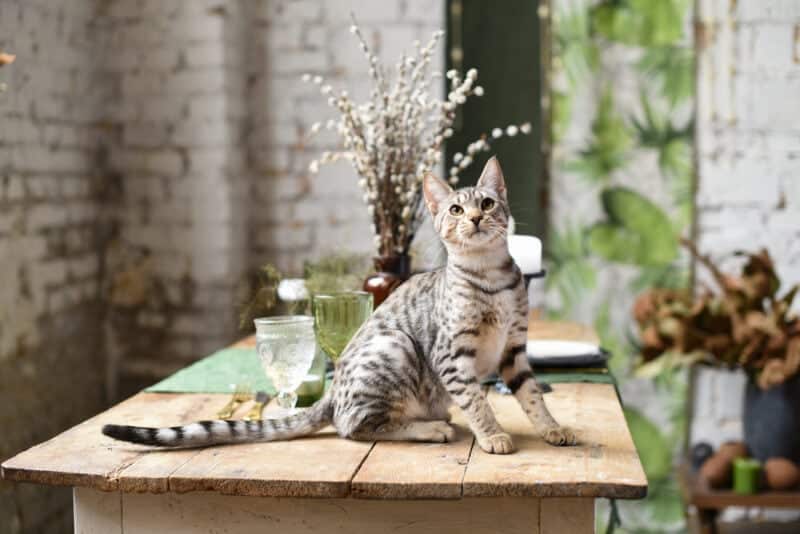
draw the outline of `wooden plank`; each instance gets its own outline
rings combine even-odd
[[[115,492],[102,492],[87,488],[74,488],[73,493],[74,529],[75,534],[122,534],[122,499],[120,494]]]
[[[511,455],[490,455],[475,447],[465,474],[463,492],[465,496],[601,497],[616,498],[641,498],[646,494],[647,482],[613,387],[605,384],[582,384],[555,384],[552,393],[545,395],[546,403],[558,421],[575,429],[581,444],[575,447],[563,448],[550,446],[534,435],[532,426],[513,397],[490,392],[489,398],[501,425],[512,435],[517,451]]]
[[[462,482],[473,445],[474,438],[466,423],[461,412],[456,408],[452,408],[453,422],[458,433],[455,442],[441,444],[421,443],[377,442],[352,482],[352,496],[362,498],[393,499],[457,499],[462,497]]]
[[[165,454],[176,455],[175,451],[161,452],[149,452],[149,448],[117,441],[102,435],[100,429],[105,423],[126,423],[158,426],[179,424],[211,413],[223,396],[141,393],[43,443],[33,447],[2,463],[2,474],[5,479],[55,485],[86,486],[109,491],[119,488],[119,474],[147,454]],[[182,451],[179,455],[193,454],[191,451]],[[171,456],[170,461],[178,460],[177,456]]]
[[[398,532],[420,534],[521,534],[535,534],[539,532],[539,505],[536,500],[515,498],[489,499],[425,500],[311,499],[284,498],[236,497],[209,493],[156,495],[140,494],[123,494],[123,533],[128,534],[151,534],[155,532],[168,532],[172,534],[206,534],[224,532],[228,534],[249,534],[256,532],[291,534],[371,534],[383,532]]]
[[[549,321],[532,318],[529,320],[528,333],[528,339],[551,340],[558,340],[581,341],[594,344],[600,344],[599,337],[596,332],[592,327],[578,323],[563,321]]]
[[[456,499],[461,496],[596,496],[626,498],[642,497],[647,484],[613,389],[609,384],[560,384],[545,398],[558,420],[576,428],[584,444],[574,448],[552,448],[531,434],[532,428],[513,397],[493,393],[489,396],[502,425],[514,435],[518,453],[508,456],[490,456],[472,446],[472,438],[464,424],[454,444],[380,443],[369,453],[373,444],[340,440],[329,427],[322,435],[286,442],[251,444],[187,451],[166,451],[117,442],[100,434],[101,425],[111,422],[160,426],[180,424],[210,417],[227,399],[227,395],[166,394],[142,393],[50,440],[6,461],[1,468],[5,479],[131,492],[182,492],[207,490],[238,495],[265,496],[344,497],[352,493],[360,498],[407,499],[445,498]],[[455,421],[459,423],[460,414],[455,410]]]
[[[169,490],[180,493],[194,491],[214,491],[224,494],[251,496],[280,497],[344,497],[349,495],[351,481],[373,446],[373,442],[361,442],[340,439],[331,426],[314,435],[294,440],[263,443],[251,443],[203,449],[168,476]],[[273,400],[263,414],[268,418],[275,407]]]
[[[548,499],[540,499],[540,519],[539,528],[540,534],[561,534],[565,533],[576,534],[591,534],[595,532],[594,515],[595,504],[593,499],[581,498],[552,498]]]

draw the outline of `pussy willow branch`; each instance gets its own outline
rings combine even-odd
[[[321,165],[345,159],[351,163],[360,177],[359,182],[372,221],[375,245],[380,255],[406,253],[425,215],[421,198],[421,181],[425,173],[433,171],[440,163],[443,143],[452,136],[457,107],[463,105],[469,97],[483,95],[483,88],[476,84],[478,70],[470,69],[463,77],[453,69],[447,73],[449,92],[444,101],[430,95],[431,82],[442,77],[440,73],[428,73],[434,50],[445,33],[437,31],[426,45],[414,42],[415,55],[402,54],[395,68],[395,75],[392,83],[354,19],[351,28],[367,61],[373,86],[367,101],[357,106],[346,91],[335,92],[322,76],[305,74],[303,80],[316,84],[330,106],[338,111],[338,117],[327,121],[324,128],[338,132],[342,146],[341,150],[323,152],[320,158],[309,163],[309,171],[316,173]],[[460,173],[471,165],[477,152],[490,150],[490,139],[530,132],[530,124],[511,125],[503,130],[496,128],[468,146],[465,154],[456,154],[448,175],[449,183],[458,184]],[[322,123],[314,123],[308,134],[313,136],[323,128]]]

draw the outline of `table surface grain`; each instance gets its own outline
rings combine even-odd
[[[512,436],[518,451],[510,455],[488,455],[478,448],[459,410],[453,407],[453,419],[458,431],[455,442],[443,444],[380,442],[358,442],[340,439],[330,426],[315,435],[291,441],[232,445],[195,450],[160,450],[116,441],[101,434],[100,429],[105,423],[126,423],[151,426],[171,426],[212,417],[228,399],[228,395],[140,393],[98,415],[2,463],[2,474],[4,479],[52,485],[89,487],[107,491],[162,493],[169,492],[214,491],[222,494],[281,497],[347,497],[389,499],[457,499],[463,497],[581,497],[642,498],[647,492],[647,482],[613,386],[605,384],[573,383],[556,385],[544,398],[557,420],[576,429],[581,444],[565,448],[551,447],[538,438],[514,398],[489,391],[489,399],[501,424]],[[592,331],[565,324],[573,338],[591,340]],[[552,323],[532,323],[532,332],[548,331],[547,338],[560,329]],[[246,413],[248,403],[238,410],[237,416]]]

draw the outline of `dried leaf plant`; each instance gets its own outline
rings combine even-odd
[[[640,328],[643,357],[650,369],[662,366],[676,355],[683,355],[685,362],[702,360],[730,367],[741,367],[753,377],[762,389],[783,383],[800,372],[800,319],[789,311],[800,285],[792,286],[782,297],[778,296],[780,281],[774,268],[774,263],[766,249],[756,253],[736,252],[747,259],[739,276],[726,274],[707,256],[700,253],[690,241],[683,241],[684,245],[701,264],[708,269],[719,288],[717,293],[706,287],[695,299],[686,291],[652,289],[640,295],[635,302],[633,313]]]
[[[483,88],[476,84],[478,74],[476,69],[470,69],[465,76],[454,70],[445,73],[449,83],[449,92],[445,100],[434,97],[430,91],[432,84],[441,78],[441,73],[429,73],[432,54],[445,32],[437,31],[426,45],[414,41],[415,55],[401,55],[391,81],[354,20],[350,29],[357,39],[369,64],[369,73],[373,86],[368,100],[360,105],[354,102],[347,91],[335,91],[322,76],[307,74],[302,77],[304,81],[317,85],[330,106],[338,112],[337,118],[313,124],[309,135],[314,135],[324,128],[338,133],[342,146],[340,150],[322,153],[320,159],[310,162],[309,171],[316,173],[321,165],[344,159],[352,164],[358,175],[364,201],[371,217],[376,249],[380,256],[408,253],[412,241],[425,215],[421,197],[422,176],[438,167],[444,142],[452,136],[457,107],[463,105],[470,96],[482,96]],[[491,140],[531,132],[531,125],[527,123],[494,129],[469,145],[464,153],[455,154],[448,175],[450,184],[457,185],[461,172],[470,166],[477,152],[489,151]]]

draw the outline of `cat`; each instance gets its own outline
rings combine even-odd
[[[340,436],[356,440],[397,440],[445,442],[455,439],[448,409],[453,402],[461,409],[480,447],[488,453],[507,454],[515,450],[511,437],[500,427],[482,389],[480,380],[494,372],[500,375],[544,440],[553,445],[575,445],[575,432],[557,423],[549,413],[526,357],[528,315],[527,295],[521,273],[508,252],[507,227],[510,214],[504,177],[496,157],[488,161],[476,186],[454,190],[445,182],[428,173],[423,180],[423,197],[448,256],[445,268],[413,276],[399,287],[372,315],[350,341],[337,364],[331,388],[310,408],[282,418],[253,421],[206,421],[170,428],[149,428],[106,424],[101,431],[106,435],[124,441],[164,447],[195,447],[237,442],[282,440],[308,435],[332,423]]]

